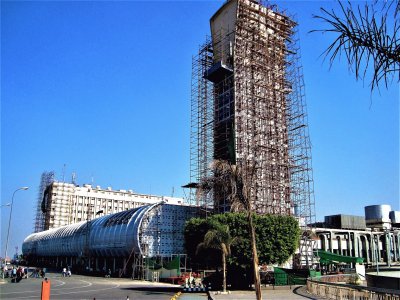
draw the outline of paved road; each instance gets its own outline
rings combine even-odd
[[[167,284],[138,281],[134,281],[129,279],[93,277],[74,275],[71,277],[62,277],[58,274],[46,274],[51,282],[51,300],[60,299],[83,299],[98,300],[105,299],[126,300],[128,295],[130,300],[153,299],[170,299],[176,292],[180,290],[179,286]],[[22,279],[20,283],[11,283],[9,279],[4,281],[0,285],[0,299],[40,299],[42,279],[34,278]]]
[[[178,300],[207,300],[209,299],[207,293],[184,293],[179,296]],[[232,300],[236,300],[233,298],[229,299]]]
[[[60,274],[48,273],[48,278],[51,282],[51,300],[93,299],[100,300],[106,299],[121,300],[126,300],[128,296],[130,300],[154,299],[155,300],[159,299],[170,300],[181,288],[176,285],[138,281],[121,278],[106,278],[75,275],[64,278]],[[24,279],[18,283],[11,283],[10,279],[0,280],[0,299],[40,299],[42,279],[35,278]],[[288,287],[279,287],[274,290],[265,288],[262,291],[264,299],[287,300],[291,299],[296,300],[316,299],[308,294],[298,286],[291,289]],[[226,295],[211,293],[212,300],[250,300],[255,299],[255,291],[234,291],[230,294]],[[177,300],[207,300],[207,293],[183,293]]]

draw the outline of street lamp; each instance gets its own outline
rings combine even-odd
[[[11,203],[6,203],[8,204],[4,204],[0,205],[0,207],[4,207],[9,206],[7,207],[11,206]],[[4,280],[5,274],[3,268],[2,271],[2,277]],[[4,259],[4,263],[6,266],[6,262]]]
[[[14,196],[17,191],[22,190],[27,190],[30,188],[28,187],[21,187],[14,191],[13,196],[12,194],[12,199],[11,203],[9,219],[7,235],[6,245],[5,252],[5,256],[4,260],[6,264],[7,257],[7,253],[9,240],[9,236],[11,220],[13,207]]]

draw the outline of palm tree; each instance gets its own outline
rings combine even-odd
[[[210,248],[220,250],[222,255],[223,279],[223,292],[226,293],[226,257],[231,254],[231,245],[237,241],[237,237],[233,238],[230,233],[229,226],[218,223],[220,222],[213,221],[211,224],[211,229],[205,234],[203,242],[197,246],[197,252],[202,248]]]
[[[239,166],[235,165],[223,160],[215,160],[212,165],[213,175],[202,179],[198,185],[198,196],[205,196],[213,191],[214,195],[214,207],[219,207],[221,199],[226,199],[229,201],[231,211],[244,211],[246,212],[249,229],[251,236],[251,242],[253,261],[254,282],[257,300],[262,300],[261,289],[261,282],[258,267],[259,263],[256,242],[255,227],[253,222],[251,202],[251,186],[255,173],[255,162],[243,160],[238,162]]]

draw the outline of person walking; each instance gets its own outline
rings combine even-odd
[[[10,281],[15,282],[16,282],[17,272],[17,268],[16,270],[15,266],[13,266],[12,273],[12,280]]]
[[[22,267],[18,267],[16,273],[17,271],[17,275],[16,282],[20,282],[22,279],[23,275],[23,271]]]
[[[3,269],[3,278],[8,277],[8,269],[6,264],[4,264]]]
[[[46,269],[44,268],[40,270],[40,276],[43,278],[45,278],[45,273]]]
[[[107,277],[106,266],[102,266],[104,267],[102,268],[104,276]]]

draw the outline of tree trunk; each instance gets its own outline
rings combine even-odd
[[[262,300],[261,287],[260,277],[259,272],[259,268],[258,270],[259,264],[258,255],[256,245],[256,241],[255,230],[252,217],[251,211],[248,211],[248,219],[249,227],[251,234],[251,241],[253,260],[254,278],[254,282],[256,294],[256,299],[258,300]]]
[[[221,251],[222,253],[222,258],[223,274],[223,292],[226,293],[226,256],[223,250]]]

